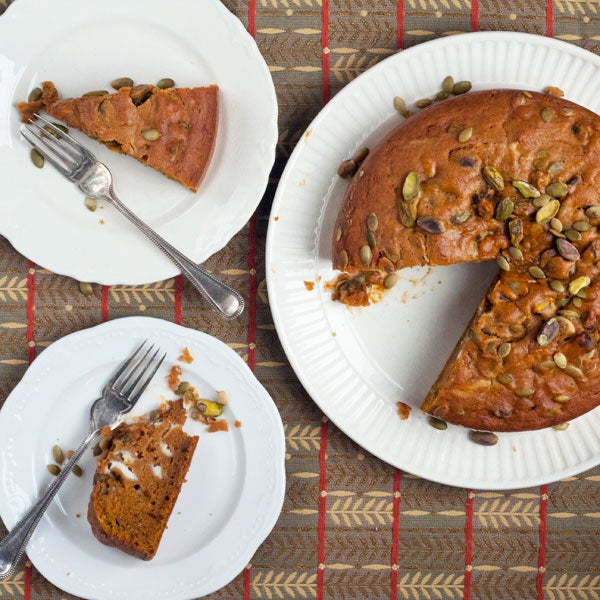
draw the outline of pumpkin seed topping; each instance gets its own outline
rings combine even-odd
[[[109,92],[105,90],[92,90],[94,91],[89,91],[83,94],[82,97],[96,97],[100,96],[107,95]]]
[[[423,98],[421,99],[420,99],[415,102],[415,106],[420,109],[425,108],[431,105],[433,101],[429,98]]]
[[[407,109],[406,101],[401,97],[397,96],[393,100],[393,104],[396,111],[404,117],[410,116],[410,112]]]
[[[134,83],[132,79],[128,77],[123,77],[115,79],[111,83],[111,87],[112,87],[117,90],[118,90],[123,87],[131,87],[135,84]]]
[[[498,255],[496,259],[496,262],[500,269],[504,271],[510,271],[510,265],[508,261],[504,256],[500,255]]]
[[[464,143],[468,141],[471,137],[474,130],[470,127],[465,128],[461,129],[458,135],[458,140],[460,143]]]
[[[588,207],[585,212],[586,216],[593,219],[600,218],[600,205],[594,205],[589,207]]]
[[[155,141],[159,139],[160,137],[160,133],[157,129],[151,128],[142,131],[141,134],[144,139],[148,141]]]
[[[570,396],[564,394],[561,394],[554,396],[553,400],[556,402],[561,403],[565,403],[569,401],[570,400]]]
[[[348,264],[349,260],[347,252],[344,250],[342,250],[339,255],[341,268],[345,268]]]
[[[450,74],[443,79],[441,86],[442,91],[446,92],[446,93],[450,94],[453,92],[454,86],[454,79]]]
[[[81,467],[77,464],[72,467],[72,473],[78,477],[80,477],[83,475],[83,471]]]
[[[417,199],[420,193],[420,182],[418,173],[413,171],[408,174],[405,179],[402,190],[404,200],[409,203]]]
[[[498,347],[498,351],[497,351],[499,358],[503,358],[507,357],[510,353],[511,349],[512,348],[510,343],[506,342],[505,342]]]
[[[175,85],[174,79],[166,77],[168,78],[163,78],[158,81],[156,86],[160,89],[166,89],[173,88]]]
[[[542,224],[547,223],[551,219],[556,216],[560,207],[559,201],[555,199],[551,199],[551,200],[541,207],[540,207],[536,213],[536,222]]]
[[[565,317],[569,317],[579,319],[580,316],[578,312],[565,309],[561,310],[557,313],[561,316]]]
[[[493,189],[497,191],[501,191],[504,187],[504,180],[502,176],[497,169],[490,165],[484,167],[483,172],[483,178]]]
[[[409,228],[414,226],[416,221],[417,211],[416,203],[408,203],[401,201],[397,203],[397,208],[398,216],[400,220],[405,227]]]
[[[54,464],[48,464],[46,468],[53,476],[57,476],[59,475],[61,471],[60,467]]]
[[[529,273],[535,278],[538,279],[544,279],[546,276],[544,272],[540,267],[536,266],[533,266],[528,269]]]
[[[436,93],[433,98],[434,101],[439,101],[447,99],[450,95],[451,94],[442,90]]]
[[[438,430],[446,430],[448,426],[446,422],[442,420],[435,417],[430,416],[428,420],[428,423],[434,428]]]
[[[551,228],[556,232],[562,232],[563,228],[563,224],[562,223],[558,218],[554,217],[553,217],[549,222]]]
[[[54,445],[52,448],[52,453],[54,461],[59,465],[63,463],[64,459],[64,455],[62,450],[59,445]]]
[[[558,238],[556,241],[556,246],[558,251],[561,256],[567,260],[572,261],[577,261],[580,257],[579,251],[577,249],[572,243],[565,239]]]
[[[43,155],[38,151],[34,148],[33,147],[30,151],[30,158],[35,167],[40,168],[40,169],[44,167],[45,159]]]
[[[87,209],[91,212],[95,212],[97,208],[97,199],[89,197],[85,197],[84,204]]]
[[[571,241],[579,241],[583,238],[582,237],[580,232],[574,229],[569,229],[564,232],[567,239]]]
[[[501,384],[505,385],[509,384],[513,381],[513,377],[511,374],[507,373],[501,373],[496,376],[496,380]]]
[[[566,184],[562,182],[554,182],[547,186],[545,192],[555,198],[563,198],[567,196],[568,192],[568,188]]]
[[[574,296],[571,301],[574,307],[578,308],[582,306],[583,302],[581,298],[577,296]]]
[[[341,238],[342,232],[342,228],[338,226],[336,230],[335,237],[336,242],[340,240]]]
[[[361,262],[366,266],[370,266],[370,265],[372,258],[372,251],[369,245],[365,245],[360,248],[360,253],[359,251]]]
[[[567,361],[566,357],[563,353],[559,352],[558,352],[553,355],[553,359],[555,363],[560,369],[564,369],[567,365]]]
[[[541,112],[541,117],[543,121],[547,123],[551,121],[553,121],[552,120],[553,115],[550,109],[546,108],[544,108]]]
[[[473,442],[485,446],[495,446],[498,442],[498,436],[492,432],[484,431],[469,431],[469,439]]]
[[[452,94],[456,95],[460,95],[466,93],[470,91],[472,87],[472,82],[465,80],[464,81],[460,81],[454,84],[452,91]]]
[[[340,178],[346,179],[352,177],[356,172],[358,168],[357,162],[353,159],[348,159],[343,161],[340,164],[338,168],[337,173]]]
[[[586,287],[590,285],[591,281],[590,277],[585,276],[581,276],[572,280],[569,284],[569,294],[575,295],[581,290]]]
[[[79,289],[82,295],[87,298],[91,296],[93,292],[93,288],[91,283],[85,282],[79,282]]]
[[[376,237],[373,231],[369,230],[368,229],[366,236],[367,242],[370,247],[373,248],[376,246]]]
[[[516,260],[517,261],[521,261],[525,259],[521,250],[513,246],[512,246],[508,248],[508,252],[512,259]]]
[[[416,224],[422,229],[429,233],[434,234],[440,234],[444,232],[446,228],[444,222],[439,219],[432,217],[424,216],[416,219]]]
[[[368,230],[373,231],[373,232],[377,230],[378,226],[378,218],[376,214],[375,213],[371,213],[367,218],[367,224]]]
[[[549,202],[552,198],[547,194],[542,194],[538,197],[533,199],[532,203],[534,207],[539,208],[543,206]]]
[[[383,283],[385,289],[390,289],[394,287],[397,284],[398,280],[398,275],[394,273],[389,275],[385,278],[384,283],[384,285]]]
[[[462,211],[456,214],[450,219],[451,223],[456,225],[464,223],[471,215],[471,211],[466,210],[468,211]]]
[[[509,197],[505,197],[501,199],[496,208],[495,216],[496,220],[500,221],[504,221],[513,213],[514,209],[514,203]]]
[[[563,423],[557,424],[552,427],[554,430],[558,430],[558,431],[562,430],[566,430],[569,426],[569,422],[567,422]]]
[[[565,291],[565,287],[562,282],[561,282],[557,280],[550,280],[549,283],[550,288],[559,293],[563,293]]]
[[[564,163],[560,162],[556,162],[551,164],[548,166],[548,173],[552,175],[554,175],[563,168],[564,164]]]
[[[555,363],[551,360],[540,361],[536,366],[537,368],[543,370],[550,370],[554,368],[555,367]]]
[[[577,367],[573,365],[569,365],[564,368],[564,373],[574,378],[578,379],[583,377],[583,372]]]
[[[34,102],[39,101],[42,97],[43,92],[41,88],[39,87],[34,87],[30,92],[27,98],[28,102]]]
[[[530,397],[534,395],[535,391],[534,389],[528,388],[522,388],[524,389],[517,390],[515,393],[517,396],[522,398],[526,397]]]
[[[588,231],[591,227],[591,226],[588,221],[581,220],[577,221],[576,221],[572,224],[572,228],[576,230],[576,231],[583,232]]]
[[[536,198],[541,195],[540,191],[532,185],[527,182],[519,180],[512,181],[512,184],[520,193],[525,199],[532,198]]]
[[[355,161],[359,164],[363,162],[365,160],[369,153],[369,148],[367,147],[363,147],[358,150],[352,158]]]

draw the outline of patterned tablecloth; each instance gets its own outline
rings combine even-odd
[[[256,214],[227,247],[209,260],[208,267],[242,292],[249,302],[244,316],[231,324],[219,320],[181,277],[144,286],[95,287],[92,297],[83,297],[76,281],[37,267],[0,237],[0,406],[36,355],[62,336],[107,320],[130,315],[150,315],[202,330],[225,341],[242,356],[275,400],[283,419],[287,441],[287,489],[281,519],[241,575],[212,597],[225,599],[280,598],[409,599],[600,598],[600,467],[550,485],[504,492],[481,492],[435,484],[397,470],[367,454],[326,419],[304,391],[286,359],[272,322],[265,283],[264,249],[269,208],[282,170],[298,138],[325,102],[357,75],[396,51],[441,36],[474,30],[520,31],[553,36],[600,54],[600,2],[596,0],[397,0],[226,0],[224,4],[248,26],[268,64],[277,90],[279,106],[279,136],[276,161],[265,196]],[[9,579],[0,583],[0,598],[63,598],[69,596],[51,585],[27,562]],[[1,15],[11,0],[0,0]],[[0,538],[6,532],[0,523]]]

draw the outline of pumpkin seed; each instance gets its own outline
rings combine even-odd
[[[496,262],[500,269],[504,271],[510,271],[510,265],[508,261],[504,256],[500,255],[498,255],[496,259]]]
[[[63,463],[64,459],[64,455],[62,450],[59,445],[54,445],[52,448],[52,455],[55,462],[59,465]]]
[[[580,220],[576,221],[572,224],[572,228],[579,232],[583,232],[588,231],[591,227],[590,223],[588,221]]]
[[[552,198],[547,194],[542,194],[538,197],[533,199],[532,203],[534,207],[539,208],[543,206],[549,202]]]
[[[405,179],[402,190],[404,200],[409,203],[415,200],[419,196],[420,192],[420,182],[418,173],[413,171],[408,174]]]
[[[160,137],[160,133],[157,129],[151,128],[142,131],[141,134],[144,139],[148,141],[155,141],[159,139]]]
[[[552,427],[555,430],[566,430],[569,426],[569,422],[567,422],[563,423],[557,424]]]
[[[432,427],[438,430],[446,430],[448,426],[446,422],[442,420],[435,417],[429,417],[428,422]]]
[[[335,236],[335,240],[336,242],[340,240],[341,239],[342,231],[341,227],[338,226],[336,230]]]
[[[370,247],[373,248],[376,246],[376,237],[373,231],[368,230],[366,236],[367,242]]]
[[[87,209],[92,212],[95,212],[97,208],[97,202],[96,198],[86,197],[84,201],[84,204]]]
[[[43,155],[34,148],[33,147],[30,151],[30,158],[35,167],[40,168],[40,169],[44,167],[45,159]]]
[[[535,392],[533,389],[529,388],[524,388],[519,390],[518,390],[514,393],[519,397],[523,398],[525,397],[529,397],[533,396]]]
[[[509,221],[508,226],[510,237],[511,242],[513,246],[518,246],[523,238],[523,222],[520,218],[516,218]]]
[[[501,199],[496,208],[495,216],[496,220],[500,221],[504,221],[513,213],[514,209],[514,202],[507,197]]]
[[[574,307],[578,308],[582,306],[582,302],[583,303],[581,298],[577,296],[574,296],[571,301]]]
[[[581,276],[572,280],[569,284],[569,293],[573,295],[577,294],[581,289],[585,288],[590,285],[591,281],[590,277],[585,276]]]
[[[559,331],[559,323],[556,318],[552,318],[544,324],[541,328],[539,333],[537,337],[537,343],[542,347],[546,346],[555,338]]]
[[[502,176],[497,169],[492,166],[485,166],[483,170],[483,177],[490,187],[497,191],[501,191],[504,187],[504,180]]]
[[[563,168],[564,164],[564,163],[560,162],[556,162],[551,164],[548,166],[548,173],[552,175],[554,175]]]
[[[378,218],[376,214],[375,213],[371,213],[367,218],[367,226],[368,230],[372,231],[376,231],[378,227]]]
[[[133,87],[134,83],[132,79],[128,77],[122,77],[116,79],[111,82],[111,87],[115,89],[116,90],[118,90],[124,87]]]
[[[416,203],[397,202],[397,208],[398,216],[403,225],[408,228],[415,226],[417,211]]]
[[[356,172],[358,168],[358,165],[354,159],[343,160],[338,168],[337,172],[338,176],[345,179],[353,176]]]
[[[585,213],[588,217],[593,219],[600,218],[600,206],[598,205],[593,205],[586,209]]]
[[[47,464],[47,469],[53,476],[57,476],[59,475],[61,471],[60,467],[54,464],[49,464],[48,466]]]
[[[562,222],[558,219],[558,218],[554,217],[549,221],[550,226],[554,231],[558,232],[562,232],[563,228]]]
[[[454,84],[452,90],[452,94],[457,95],[463,94],[469,92],[472,87],[472,83],[466,80],[464,81],[460,81]]]
[[[540,267],[536,266],[533,266],[528,269],[529,273],[535,278],[538,279],[544,279],[546,276],[544,272]]]
[[[540,207],[536,213],[536,222],[542,224],[547,223],[551,219],[556,216],[560,208],[560,204],[558,200],[554,199],[548,201],[544,206]]]
[[[554,396],[553,400],[556,402],[561,403],[565,403],[569,401],[570,400],[570,396],[562,394],[561,394]]]
[[[557,238],[556,241],[556,246],[558,251],[561,256],[567,260],[572,261],[576,261],[581,257],[577,249],[572,243],[565,239]]]
[[[183,395],[185,392],[189,390],[190,386],[189,382],[185,381],[182,381],[175,390],[174,393],[179,396]]]
[[[87,298],[91,296],[93,292],[93,288],[91,283],[85,282],[79,282],[79,289],[82,295]]]
[[[575,241],[580,241],[582,237],[580,232],[579,232],[574,229],[569,229],[565,231],[565,237],[569,240],[574,242]]]
[[[492,432],[482,431],[469,431],[469,439],[473,442],[485,446],[492,446],[498,444],[498,436]]]
[[[583,372],[577,367],[573,365],[568,365],[568,366],[564,368],[564,373],[574,378],[578,379],[583,377]]]
[[[551,196],[555,198],[564,198],[568,193],[568,188],[566,184],[562,182],[554,182],[547,186],[545,192]]]
[[[563,316],[564,317],[569,317],[579,319],[580,316],[578,312],[564,309],[564,310],[559,311],[559,315]]]
[[[395,274],[390,274],[385,278],[384,283],[384,288],[386,289],[390,289],[394,287],[397,283],[399,277]]]
[[[436,93],[433,98],[434,101],[441,101],[447,99],[450,95],[451,94],[442,90]]]
[[[43,93],[42,89],[39,87],[34,87],[30,92],[27,98],[28,102],[35,102],[41,100]]]
[[[83,471],[81,467],[77,464],[72,467],[72,473],[78,477],[80,477],[83,475]]]
[[[393,100],[393,104],[395,109],[401,114],[403,114],[407,112],[407,107],[406,103],[404,99],[398,96],[396,96]]]
[[[370,265],[372,258],[372,251],[370,247],[371,246],[365,245],[360,248],[360,249],[359,253],[361,261],[364,265],[368,267]]]
[[[555,363],[551,360],[545,360],[547,361],[542,361],[540,362],[536,365],[539,369],[544,370],[550,370],[554,368],[555,367]]]
[[[513,246],[512,246],[508,248],[508,252],[512,259],[516,260],[517,261],[521,261],[525,259],[521,250]]]
[[[86,97],[95,97],[100,96],[107,95],[109,92],[105,90],[94,90],[92,91],[88,91],[81,96]]]
[[[513,380],[513,376],[511,374],[505,373],[501,373],[496,376],[496,380],[500,383],[504,385],[510,384]]]
[[[74,454],[74,451],[72,450],[68,450],[65,454],[66,459],[69,460],[71,459]]]
[[[434,217],[420,217],[416,219],[416,223],[420,228],[429,233],[434,234],[440,234],[444,232],[446,228],[444,223],[440,220]]]
[[[348,256],[347,252],[344,250],[342,250],[339,255],[340,264],[342,268],[345,268],[348,264],[349,259]]]
[[[357,151],[353,157],[353,160],[357,162],[359,164],[363,162],[369,153],[369,148],[365,147],[363,147]]]
[[[454,86],[454,79],[450,74],[443,79],[441,86],[442,91],[446,92],[446,93],[450,94],[453,92]]]
[[[92,452],[93,456],[98,456],[102,453],[102,449],[100,447],[99,443],[98,443],[93,447]]]
[[[550,109],[546,108],[544,108],[541,112],[541,117],[543,121],[549,123],[552,119],[553,115]]]
[[[470,126],[461,130],[458,135],[458,140],[460,143],[464,143],[468,141],[471,137],[473,132],[473,130]]]
[[[510,353],[511,349],[511,344],[507,342],[505,342],[498,347],[498,351],[497,351],[499,358],[503,358],[507,357]]]
[[[428,98],[423,98],[421,99],[420,99],[415,102],[415,106],[420,109],[426,108],[432,104],[432,100]]]
[[[573,109],[566,107],[562,109],[563,114],[566,116],[572,116],[574,113]]]
[[[160,89],[165,89],[172,88],[176,85],[175,84],[174,80],[171,78],[161,78],[157,83],[157,87]]]
[[[581,299],[587,299],[588,295],[588,292],[589,288],[587,287],[585,287],[581,289],[574,295],[577,297]]]
[[[511,183],[520,193],[526,199],[539,197],[541,194],[537,188],[525,181],[516,180]]]
[[[561,282],[557,280],[550,280],[549,283],[550,288],[559,293],[563,293],[565,291],[565,287],[562,282]]]
[[[559,368],[564,369],[567,365],[567,360],[566,356],[562,353],[558,352],[553,355],[553,359],[555,363]]]
[[[461,224],[465,222],[471,215],[471,211],[461,211],[453,216],[450,220],[452,224]]]

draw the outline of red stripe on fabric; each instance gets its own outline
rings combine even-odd
[[[536,584],[537,592],[537,600],[544,600],[544,590],[543,585],[546,566],[546,546],[547,524],[547,509],[548,487],[546,484],[541,486],[540,493],[539,520],[540,520],[539,533],[538,569]]]
[[[400,523],[400,505],[401,473],[399,469],[394,469],[393,494],[393,511],[392,534],[391,557],[390,593],[390,600],[397,600],[398,560],[399,535]]]
[[[479,4],[478,0],[471,0],[471,31],[479,31]]]
[[[28,361],[30,365],[36,357],[35,341],[34,339],[35,317],[34,313],[35,299],[35,291],[36,287],[35,272],[36,265],[32,261],[28,261],[27,287],[28,291],[26,307],[27,321],[26,337],[28,349]]]
[[[317,579],[316,600],[323,600],[324,596],[325,551],[325,539],[327,494],[326,459],[328,432],[328,420],[324,417],[321,424],[320,439],[319,462],[319,490],[318,513],[318,541],[317,556],[318,560],[317,571]]]
[[[256,265],[257,243],[257,215],[255,213],[250,220],[249,225],[248,239],[249,245],[248,259],[249,279],[248,314],[248,331],[247,335],[248,351],[248,365],[253,372],[255,368],[255,353],[256,331],[256,304],[257,288]]]
[[[183,280],[183,275],[179,275],[175,277],[174,284],[175,293],[174,302],[174,318],[176,324],[181,325],[182,321],[182,299],[184,283]]]
[[[330,97],[329,57],[330,50],[329,47],[328,31],[329,27],[329,0],[322,0],[321,20],[322,30],[321,34],[322,56],[322,103],[325,104],[329,101]]]
[[[396,45],[398,49],[403,49],[404,47],[404,0],[397,0],[397,36]]]
[[[248,0],[248,31],[251,36],[255,38],[256,28],[256,0]]]
[[[474,501],[475,496],[472,489],[467,489],[467,498],[465,506],[466,511],[465,532],[465,570],[463,596],[463,600],[470,600],[471,596],[472,562],[473,525]]]
[[[554,21],[554,11],[553,0],[546,0],[546,35],[549,37],[553,37]]]
[[[32,567],[30,561],[26,556],[26,564],[24,576],[24,585],[23,596],[24,600],[30,600],[31,596],[31,587],[32,571]]]
[[[249,566],[244,569],[243,574],[243,600],[250,600],[251,594],[250,595],[251,589],[251,579],[250,575],[251,571]]]
[[[102,322],[108,321],[109,303],[109,286],[103,284],[101,291],[101,318]]]

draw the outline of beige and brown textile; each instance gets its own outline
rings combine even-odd
[[[600,54],[600,0],[371,0],[225,0],[225,4],[254,35],[274,79],[279,101],[279,137],[276,162],[266,194],[254,218],[227,247],[209,260],[208,267],[244,294],[250,306],[241,319],[229,324],[217,319],[203,300],[180,278],[142,286],[94,287],[92,297],[83,297],[75,280],[36,267],[0,237],[0,405],[22,376],[30,360],[62,336],[109,319],[142,314],[182,323],[222,339],[244,358],[273,397],[281,413],[287,438],[287,489],[282,513],[276,526],[243,573],[211,597],[225,600],[270,599],[418,600],[423,599],[600,599],[600,467],[554,484],[506,492],[481,492],[438,485],[400,472],[369,455],[326,420],[303,389],[285,357],[273,325],[265,284],[264,251],[268,212],[280,176],[294,145],[324,102],[360,73],[394,52],[434,38],[477,29],[519,31],[550,35]],[[23,563],[12,577],[0,583],[0,600],[62,599],[72,597],[47,582],[29,563]],[[0,0],[0,16],[12,1]],[[0,522],[0,538],[7,531]],[[167,7],[177,11],[177,1]]]

